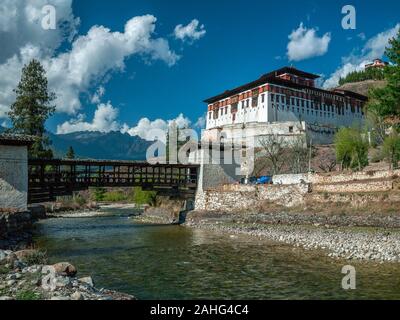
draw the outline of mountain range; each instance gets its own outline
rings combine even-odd
[[[52,142],[52,147],[55,158],[60,158],[64,157],[70,145],[74,150],[76,157],[82,158],[99,159],[128,160],[142,160],[146,159],[146,150],[152,143],[137,136],[133,136],[119,132],[111,132],[107,133],[97,132],[77,132],[66,134],[57,134],[49,133],[49,137]]]

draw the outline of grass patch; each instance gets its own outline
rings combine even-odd
[[[45,251],[37,250],[35,251],[34,251],[30,254],[22,258],[21,260],[25,263],[29,265],[46,265],[48,261],[47,257],[47,253]]]
[[[30,290],[25,290],[18,292],[16,295],[16,300],[40,300],[42,297],[40,293]]]
[[[8,274],[10,270],[11,269],[4,267],[6,266],[0,266],[0,275],[4,274]]]

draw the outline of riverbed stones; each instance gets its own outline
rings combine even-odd
[[[0,263],[1,263],[6,260],[7,255],[5,254],[7,253],[3,252],[5,251],[0,249]]]
[[[61,288],[72,286],[71,281],[69,277],[57,276],[54,281],[56,287]]]
[[[8,263],[1,266],[6,273],[0,274],[0,300],[15,300],[21,292],[31,292],[41,299],[46,300],[135,300],[133,296],[127,295],[113,291],[106,291],[100,290],[94,287],[94,283],[92,277],[86,277],[79,279],[75,277],[77,270],[73,265],[67,262],[63,262],[53,265],[32,265],[26,266],[20,270],[12,269],[12,265]],[[24,254],[16,254],[12,252],[4,252],[6,262],[10,256],[14,264],[22,263],[18,256],[22,259],[27,256]]]
[[[259,223],[237,222],[233,223],[227,219],[218,225],[211,221],[202,220],[193,220],[188,222],[189,226],[213,230],[230,234],[247,234],[258,238],[262,237],[270,240],[292,245],[298,247],[302,247],[307,250],[316,249],[321,249],[328,255],[333,258],[341,258],[354,259],[366,261],[389,262],[400,262],[400,232],[397,230],[387,234],[386,230],[377,228],[366,230],[355,229],[350,227],[344,228],[338,228],[331,225],[327,229],[324,224],[319,227],[299,225],[272,225],[266,224],[261,218]]]
[[[78,291],[76,291],[71,295],[71,299],[74,300],[83,300],[84,298],[82,294]]]
[[[38,252],[37,250],[31,249],[24,249],[26,250],[22,250],[15,252],[16,257],[20,260],[26,259],[32,256],[37,254]]]
[[[71,277],[76,275],[77,271],[77,269],[73,265],[68,262],[59,262],[61,263],[57,263],[52,266],[54,268],[54,272],[57,274]]]
[[[89,277],[84,277],[79,279],[79,281],[90,286],[90,287],[94,287],[94,282],[92,278],[93,277],[87,276]]]

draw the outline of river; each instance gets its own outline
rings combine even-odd
[[[320,252],[306,251],[300,248],[279,244],[247,236],[236,236],[180,226],[140,224],[132,215],[132,209],[106,209],[109,215],[93,218],[63,218],[43,220],[36,224],[35,241],[40,249],[46,250],[52,262],[69,261],[77,267],[80,276],[92,275],[97,287],[111,289],[135,295],[138,299],[400,299],[400,268],[398,264],[360,263],[333,260]],[[349,263],[356,268],[356,290],[343,290],[341,284],[342,279],[341,268]]]

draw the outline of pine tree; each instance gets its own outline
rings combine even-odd
[[[68,150],[65,157],[67,158],[65,159],[75,159],[75,153],[73,148],[71,147],[73,146],[69,146]]]
[[[370,99],[369,108],[376,111],[381,116],[398,124],[400,123],[400,51],[400,29],[395,38],[391,39],[385,53],[386,55],[392,63],[392,64],[385,67],[384,74],[387,84],[385,87],[372,90]]]
[[[52,150],[49,147],[51,142],[45,135],[45,121],[55,112],[55,106],[50,104],[55,98],[55,94],[48,91],[48,81],[43,67],[40,62],[34,59],[27,65],[23,66],[21,79],[17,87],[14,91],[16,94],[16,101],[11,105],[11,109],[9,115],[13,125],[11,131],[15,133],[31,135],[37,137],[37,139],[30,149],[29,154],[30,158],[53,158]]]

